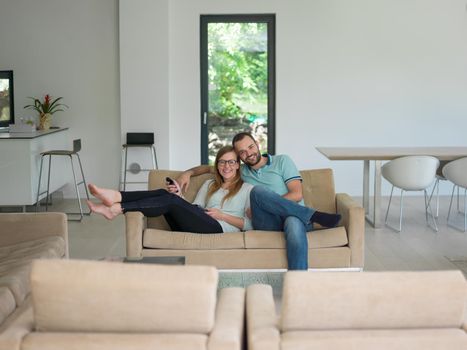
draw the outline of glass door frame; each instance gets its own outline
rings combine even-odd
[[[268,114],[267,125],[268,147],[267,152],[270,154],[275,154],[275,97],[276,99],[275,84],[275,14],[238,14],[230,15],[227,14],[223,15],[200,15],[200,57],[201,111],[200,115],[201,127],[201,164],[208,164],[208,123],[209,93],[208,86],[209,82],[208,71],[208,23],[243,23],[258,22],[267,24],[268,42],[267,41],[268,59]]]

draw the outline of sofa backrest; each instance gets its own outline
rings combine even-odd
[[[336,212],[335,193],[332,169],[314,169],[312,170],[302,170],[300,173],[303,179],[303,193],[305,204],[316,209],[327,212]],[[154,170],[149,173],[149,178],[148,189],[151,190],[162,188],[166,188],[166,183],[165,178],[170,177],[175,179],[182,173],[181,171],[159,170]],[[192,177],[188,191],[184,196],[189,202],[193,201],[199,189],[206,180],[213,178],[213,174],[205,174],[200,176]],[[162,216],[157,218],[148,218],[147,226],[151,228],[170,229]]]
[[[282,304],[281,326],[282,331],[344,329],[383,329],[406,328],[460,328],[463,320],[464,308],[467,301],[467,282],[460,271],[424,271],[415,272],[287,272],[285,277]]]
[[[310,207],[326,212],[334,213],[336,212],[335,189],[332,169],[314,169],[310,170],[302,170],[300,171],[303,181],[302,185],[305,204]]]
[[[135,333],[156,332],[206,334],[212,330],[214,324],[218,275],[216,268],[204,266],[169,266],[96,261],[62,260],[35,260],[32,267],[31,278],[31,289],[36,330],[52,332],[118,332]]]

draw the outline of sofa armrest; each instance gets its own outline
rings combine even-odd
[[[279,350],[280,346],[280,334],[273,296],[271,285],[255,284],[257,285],[252,285],[247,288],[246,307],[247,305],[247,323],[248,345],[248,350]]]
[[[0,246],[4,246],[38,239],[53,236],[60,236],[65,240],[66,246],[66,257],[68,257],[68,226],[66,214],[49,212],[47,213],[10,213],[0,214]]]
[[[216,309],[215,325],[210,334],[208,342],[208,350],[242,350],[243,345],[245,310],[245,290],[242,288],[225,288],[220,291],[220,293]]]
[[[351,267],[356,267],[363,268],[364,264],[364,244],[365,222],[365,215],[364,208],[350,197],[350,196],[344,193],[338,193],[336,196],[336,203],[337,213],[342,214],[342,222],[346,229],[348,237],[349,246],[351,250]]]
[[[142,257],[143,239],[143,232],[145,228],[146,224],[146,219],[142,212],[127,212],[125,213],[126,231],[126,253],[127,257]]]

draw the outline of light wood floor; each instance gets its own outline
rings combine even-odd
[[[449,197],[440,197],[440,212],[438,222],[439,232],[435,232],[425,224],[425,218],[423,197],[416,197],[407,197],[404,201],[404,212],[403,229],[401,233],[397,233],[388,228],[376,229],[367,224],[365,235],[365,270],[370,271],[395,270],[433,270],[454,269],[458,267],[447,258],[462,258],[467,259],[467,233],[460,232],[446,225],[446,219],[449,202]],[[108,221],[100,216],[92,215],[84,218],[82,222],[69,222],[70,255],[72,258],[89,259],[97,259],[107,256],[125,256],[124,217],[119,217],[113,221]],[[396,199],[389,218],[394,226],[398,224],[398,202]],[[387,201],[387,197],[383,201],[383,212],[385,212]],[[458,215],[459,225],[462,225],[463,216]],[[71,200],[66,200],[68,206]]]

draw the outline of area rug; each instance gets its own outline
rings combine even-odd
[[[252,284],[267,284],[271,285],[273,292],[274,296],[280,296],[282,292],[284,273],[285,272],[227,272],[219,271],[219,282],[218,286],[220,289],[228,287],[240,287],[245,288]]]

